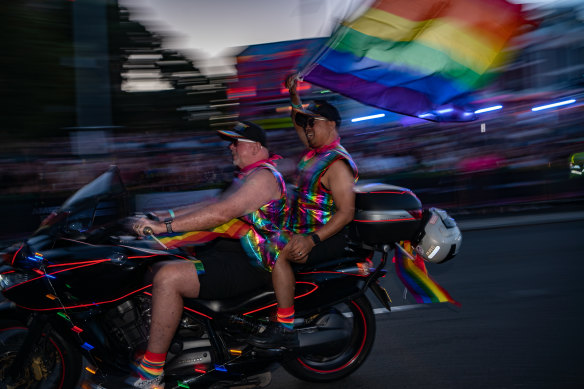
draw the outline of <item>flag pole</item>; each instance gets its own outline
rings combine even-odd
[[[361,15],[365,13],[361,8],[351,13],[347,12],[341,20],[343,20],[337,27],[333,32],[327,41],[316,53],[298,73],[297,78],[298,80],[303,81],[304,77],[308,75],[312,71],[316,65],[318,60],[328,52],[333,45],[345,36],[348,31],[346,28],[344,33],[339,33],[339,30],[345,25],[348,29],[350,23],[355,20]],[[371,2],[375,3],[376,1]]]
[[[380,0],[367,0],[352,12],[347,11],[343,17],[338,19],[343,20],[337,27],[330,37],[326,44],[321,47],[317,52],[298,73],[297,79],[301,81],[307,75],[313,70],[316,65],[318,59],[319,59],[329,50],[331,46],[344,37],[348,31],[347,28],[343,34],[339,33],[340,28],[344,26],[348,28],[350,24],[364,14],[371,4],[377,3]]]
[[[340,34],[339,31],[342,25],[342,23],[331,35],[327,41],[306,64],[303,69],[298,72],[297,79],[301,81],[303,80],[303,78],[311,72],[317,64],[317,61],[329,51],[331,46],[339,40],[346,34]]]

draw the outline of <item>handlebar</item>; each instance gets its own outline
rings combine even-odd
[[[149,236],[152,238],[160,245],[166,250],[168,250],[168,247],[163,243],[155,236],[153,231],[151,227],[145,226],[142,231],[143,235],[148,236]]]

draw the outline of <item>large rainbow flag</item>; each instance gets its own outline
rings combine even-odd
[[[403,242],[403,248],[409,253],[416,256],[413,261],[397,248],[395,251],[394,261],[397,274],[400,279],[407,289],[413,296],[418,303],[425,303],[448,302],[460,307],[462,305],[453,299],[449,293],[430,277],[425,266],[423,259],[413,252],[410,242]]]
[[[513,4],[503,0],[379,0],[361,16],[353,21],[341,24],[321,52],[307,67],[299,72],[300,78],[342,94],[366,104],[399,113],[435,121],[466,121],[475,119],[474,110],[469,105],[470,94],[485,85],[487,72],[502,64],[502,53],[510,39],[517,34],[520,27],[526,23],[520,4]]]

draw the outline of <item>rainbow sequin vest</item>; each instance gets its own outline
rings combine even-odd
[[[305,153],[297,166],[298,174],[296,199],[290,221],[289,228],[295,233],[305,234],[313,232],[328,222],[334,213],[335,209],[331,192],[321,184],[321,178],[330,166],[338,160],[345,160],[353,171],[355,183],[358,179],[358,172],[357,167],[350,155],[337,139],[331,144],[315,150],[310,150]]]
[[[262,267],[269,271],[273,268],[275,262],[279,254],[290,238],[290,234],[285,230],[289,215],[289,210],[287,203],[286,185],[281,174],[272,163],[265,161],[245,172],[244,177],[247,176],[260,169],[269,169],[278,182],[281,191],[281,195],[279,199],[270,201],[259,209],[243,216],[239,218],[251,225],[251,229],[240,240],[243,247],[249,257],[251,258],[254,265]]]

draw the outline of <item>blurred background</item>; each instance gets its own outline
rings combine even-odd
[[[27,0],[2,4],[1,109],[0,148],[0,240],[14,239],[31,231],[68,196],[114,164],[120,168],[127,187],[136,197],[136,208],[154,207],[153,196],[172,193],[176,203],[192,201],[196,193],[223,188],[234,176],[227,144],[216,136],[215,130],[229,127],[237,120],[252,120],[267,129],[270,149],[285,158],[278,165],[289,180],[301,150],[290,120],[288,94],[281,84],[288,74],[299,69],[322,46],[336,24],[371,1],[343,0],[225,0],[203,1],[169,0]],[[511,61],[498,70],[490,85],[475,96],[479,119],[468,123],[433,123],[369,107],[305,82],[299,86],[302,99],[325,98],[337,106],[343,118],[341,133],[343,143],[359,165],[361,182],[377,181],[408,187],[416,192],[426,206],[440,206],[456,217],[499,214],[517,211],[583,207],[584,179],[570,163],[571,156],[584,151],[584,7],[581,1],[514,1],[526,3],[535,23],[510,46]]]

